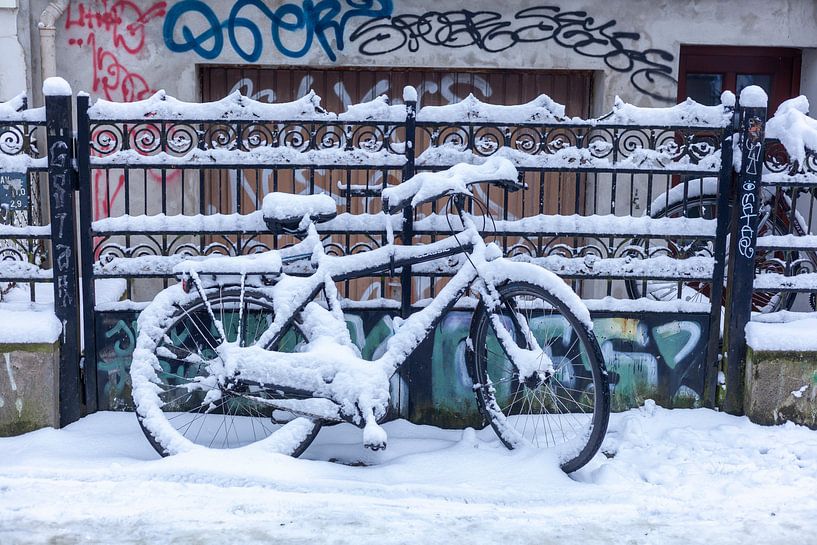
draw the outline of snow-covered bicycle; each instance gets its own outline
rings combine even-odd
[[[473,183],[493,183],[512,190],[524,189],[511,162],[493,157],[481,166],[460,164],[442,172],[420,174],[381,193],[387,214],[446,196],[464,228],[443,240],[420,246],[397,246],[388,227],[388,245],[363,253],[338,257],[325,254],[314,223],[329,219],[337,213],[334,200],[326,195],[297,196],[275,193],[264,198],[263,215],[273,233],[301,231],[302,240],[287,249],[250,256],[209,258],[181,263],[176,270],[182,281],[160,292],[139,317],[139,334],[130,375],[138,419],[150,442],[162,456],[201,447],[241,447],[261,440],[271,450],[296,456],[302,454],[325,423],[349,422],[362,429],[365,447],[383,449],[388,438],[378,422],[386,415],[390,397],[390,379],[459,299],[475,305],[465,349],[466,366],[481,413],[507,447],[554,448],[566,473],[580,468],[596,453],[605,434],[609,415],[608,379],[586,306],[561,278],[535,265],[505,260],[498,245],[484,243],[465,205]],[[466,257],[458,271],[427,305],[397,324],[384,352],[372,362],[363,359],[349,336],[335,282],[393,271],[407,265],[446,259],[459,253]],[[300,265],[306,276],[285,274],[283,264]]]

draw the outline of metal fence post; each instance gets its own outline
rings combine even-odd
[[[739,142],[741,157],[741,165],[738,177],[735,203],[732,209],[730,255],[727,295],[726,322],[728,327],[725,333],[726,359],[726,392],[723,410],[732,414],[742,414],[746,349],[745,327],[751,317],[756,242],[761,202],[761,179],[765,144],[764,139],[767,97],[759,87],[751,86],[742,91],[740,103]]]
[[[69,84],[60,78],[48,78],[42,87],[45,99],[52,251],[54,297],[54,311],[62,326],[60,342],[59,397],[59,426],[63,427],[79,419],[81,414],[81,395],[79,333],[79,299],[77,265],[77,249],[75,231],[75,174],[73,164],[74,155],[72,133],[72,93]]]
[[[405,134],[405,152],[406,162],[403,168],[402,181],[406,180],[415,175],[416,118],[417,94],[413,87],[405,87],[403,94],[406,109]],[[406,318],[411,312],[412,278],[410,266],[403,266],[401,272],[401,317]],[[412,244],[413,234],[413,206],[404,208],[401,235],[402,244],[407,245]]]
[[[709,326],[709,337],[707,348],[703,403],[705,407],[714,408],[716,403],[721,350],[720,344],[722,317],[722,302],[723,298],[726,258],[726,242],[730,224],[733,171],[733,140],[732,127],[725,128],[721,143],[721,166],[719,174],[718,189],[716,235],[714,243],[714,263],[711,294],[711,306]]]
[[[85,258],[80,260],[83,298],[82,312],[84,325],[83,382],[86,409],[88,413],[96,412],[98,408],[97,375],[97,368],[95,334],[96,330],[95,317],[95,286],[93,274],[94,253],[93,240],[91,235],[92,203],[90,169],[90,128],[88,115],[89,99],[88,94],[77,94],[77,141],[76,145],[79,198],[79,241],[81,254]]]

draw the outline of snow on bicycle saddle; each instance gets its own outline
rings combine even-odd
[[[398,185],[385,188],[381,193],[385,209],[392,213],[408,206],[416,206],[446,195],[459,194],[473,196],[468,186],[477,183],[488,182],[495,183],[512,190],[521,189],[526,186],[518,181],[518,171],[510,160],[495,156],[487,159],[484,163],[477,165],[459,163],[443,171],[435,172],[421,172]]]
[[[291,232],[305,231],[307,226],[304,220],[307,216],[313,222],[318,223],[328,221],[337,215],[336,203],[331,196],[324,194],[303,195],[280,192],[273,192],[263,197],[262,212],[266,225],[274,232],[282,231]]]

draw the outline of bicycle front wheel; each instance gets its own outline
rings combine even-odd
[[[511,282],[497,288],[500,296],[500,306],[495,312],[501,319],[493,321],[488,309],[481,303],[475,311],[471,340],[473,344],[469,360],[469,372],[474,383],[477,401],[483,415],[505,445],[511,449],[523,446],[555,450],[563,471],[570,473],[585,465],[598,450],[605,434],[609,417],[609,393],[607,377],[599,347],[593,333],[571,310],[567,303],[543,287],[525,282]],[[542,357],[542,366],[548,358],[553,364],[553,373],[535,378],[522,376],[502,347],[494,327],[498,323],[507,330],[500,335],[510,334],[519,347],[529,350],[535,349],[526,332],[530,333],[547,358]]]
[[[226,384],[210,372],[218,363],[218,349],[221,344],[239,342],[244,346],[255,345],[274,318],[272,301],[260,289],[247,286],[212,286],[186,295],[179,284],[162,291],[140,316],[138,341],[131,370],[134,400],[139,423],[152,446],[163,456],[187,450],[196,445],[212,448],[237,448],[275,436],[276,451],[297,457],[308,447],[320,429],[321,422],[274,408],[271,401],[288,399],[284,394],[269,387],[240,383]],[[296,324],[262,348],[285,352],[297,351],[306,340]],[[284,427],[288,422],[296,425]]]

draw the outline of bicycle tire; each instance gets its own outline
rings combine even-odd
[[[321,422],[280,411],[253,399],[285,399],[282,395],[267,388],[235,384],[228,389],[222,385],[205,389],[200,385],[212,382],[205,361],[215,358],[216,326],[213,319],[217,316],[228,342],[236,341],[240,332],[245,343],[254,343],[263,331],[263,325],[272,319],[272,304],[267,295],[251,286],[211,286],[202,291],[203,297],[196,290],[188,294],[176,285],[162,291],[139,316],[139,333],[131,374],[137,419],[148,441],[160,455],[165,456],[189,450],[196,445],[211,448],[235,448],[271,438],[277,439],[275,451],[297,457],[302,454],[314,439],[321,427]],[[296,327],[270,343],[263,348],[285,351],[296,349],[303,335]],[[295,429],[283,425],[300,417]],[[217,399],[207,398],[211,394],[218,395]]]
[[[553,361],[556,371],[548,381],[534,386],[520,379],[518,372],[508,361],[498,344],[487,307],[481,302],[475,310],[470,334],[471,348],[467,353],[468,372],[473,383],[479,410],[506,447],[512,450],[521,445],[555,449],[562,469],[568,474],[584,466],[597,453],[606,432],[610,410],[610,396],[607,375],[600,349],[592,331],[571,309],[571,304],[545,287],[527,281],[513,281],[497,287],[501,303],[500,308],[527,308],[524,317],[531,331]],[[527,303],[519,300],[523,297],[532,298]],[[537,435],[541,423],[543,436]],[[531,434],[526,430],[532,425]]]
[[[681,291],[681,298],[690,301],[708,302],[709,298],[705,288],[709,285],[693,282],[642,280],[627,278],[626,287],[629,298],[635,299],[647,296],[656,300],[668,301],[679,299],[679,284]],[[714,213],[717,209],[718,199],[717,194],[703,194],[690,199],[687,203],[677,202],[651,212],[651,218],[676,217],[715,219]],[[794,294],[789,292],[754,292],[752,296],[752,310],[765,313],[791,309],[794,301]],[[766,225],[759,226],[758,236],[769,235],[788,235],[788,230],[781,222],[780,218],[772,213]],[[756,267],[774,271],[777,267],[773,258],[764,259],[765,253],[759,249]],[[664,247],[651,244],[650,256],[664,251]],[[633,247],[646,247],[646,240],[638,238],[633,240]],[[712,256],[711,243],[707,243],[707,250],[698,250]],[[696,255],[685,251],[683,255]],[[679,256],[669,251],[668,255]],[[681,241],[675,240],[674,245]]]

